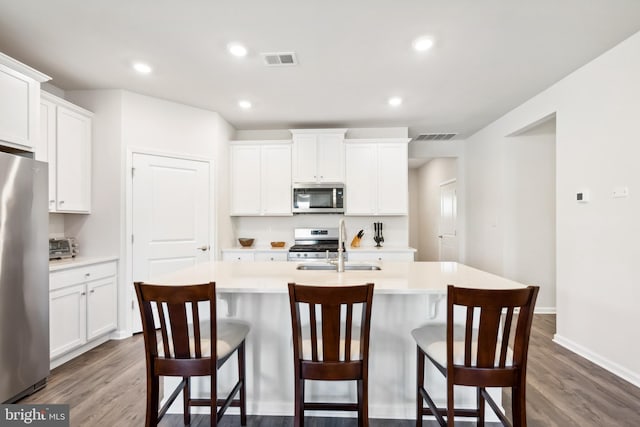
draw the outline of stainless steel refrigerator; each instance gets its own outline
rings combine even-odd
[[[49,371],[48,223],[48,164],[0,151],[0,402],[9,403],[44,386]]]

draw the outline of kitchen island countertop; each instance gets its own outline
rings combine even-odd
[[[331,270],[297,270],[299,262],[246,262],[215,261],[198,264],[171,274],[151,278],[150,282],[170,285],[203,283],[215,280],[219,301],[218,316],[243,319],[251,324],[251,331],[247,339],[247,377],[251,379],[247,389],[248,414],[293,415],[293,360],[290,313],[287,283],[340,286],[371,282],[375,283],[372,316],[369,374],[370,378],[369,409],[371,418],[391,419],[412,419],[415,411],[415,343],[411,336],[411,330],[427,323],[444,323],[446,319],[446,288],[448,284],[480,288],[519,288],[523,284],[458,263],[448,262],[402,262],[350,263],[355,264],[374,264],[380,267],[380,271],[348,271],[341,273]],[[329,396],[338,396],[346,400],[355,401],[355,387],[350,383],[310,381],[306,386],[308,399],[321,400]],[[474,404],[476,397],[474,390],[467,390],[455,398],[462,406]],[[234,383],[233,371],[219,377],[219,386],[230,388]],[[194,393],[207,389],[208,384],[205,380],[192,382]],[[443,377],[428,372],[429,382],[441,385],[444,393]],[[175,402],[169,412],[181,413],[181,403]],[[167,390],[180,379],[167,378]],[[443,394],[435,397],[439,404],[447,396]],[[494,396],[494,400],[501,402],[499,391]],[[230,408],[232,414],[238,408]]]
[[[353,263],[378,265],[382,270],[374,271],[348,271],[341,273],[331,270],[297,270],[298,262],[252,262],[248,263],[221,261],[213,261],[194,265],[171,274],[151,278],[150,282],[168,284],[194,284],[215,281],[217,292],[222,293],[286,293],[288,282],[321,285],[349,285],[371,282],[375,283],[375,293],[407,294],[440,293],[446,290],[448,284],[467,287],[491,289],[520,288],[523,284],[455,262],[395,262]]]

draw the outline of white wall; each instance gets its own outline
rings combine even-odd
[[[66,215],[65,220],[65,233],[79,237],[81,254],[89,256],[103,256],[116,255],[120,257],[119,328],[121,333],[129,329],[131,320],[130,302],[132,297],[130,282],[130,252],[127,228],[127,200],[128,176],[126,166],[132,152],[137,150],[165,154],[196,157],[210,160],[214,174],[211,198],[213,205],[212,222],[212,247],[218,249],[232,243],[231,222],[228,215],[228,142],[235,130],[217,113],[121,90],[67,91],[67,99],[94,112],[93,128],[92,215]]]
[[[637,330],[640,319],[638,304],[640,300],[640,248],[637,243],[640,232],[640,186],[640,168],[636,165],[640,154],[637,120],[640,102],[640,33],[638,33],[469,138],[466,143],[467,209],[467,260],[470,265],[501,274],[505,271],[506,206],[511,205],[505,184],[506,136],[555,113],[557,121],[556,146],[556,288],[557,322],[556,341],[640,386],[640,342]],[[575,203],[575,192],[589,188],[592,202],[584,204]],[[626,198],[612,198],[612,190],[619,186],[627,186],[631,195]],[[531,268],[535,268],[536,259],[530,259]]]
[[[80,256],[120,256],[121,248],[121,226],[124,216],[124,203],[122,197],[124,190],[122,159],[122,90],[102,90],[98,91],[71,91],[66,94],[68,100],[95,113],[92,123],[92,185],[91,215],[65,214],[65,233],[69,236],[76,236],[80,246]]]
[[[234,129],[217,113],[185,105],[124,91],[123,100],[123,142],[126,152],[139,150],[181,156],[200,158],[209,160],[214,174],[214,186],[211,199],[214,210],[213,232],[217,233],[211,243],[215,250],[211,257],[215,257],[221,245],[228,245],[231,241],[228,198],[229,185],[228,176],[228,142],[233,135]]]
[[[416,249],[419,248],[420,231],[419,224],[420,219],[419,210],[420,196],[418,174],[419,168],[410,168],[408,175],[408,185],[409,197],[408,201],[409,207],[408,228],[409,236],[409,246]],[[417,261],[419,256],[419,250],[416,254],[415,260]]]
[[[507,138],[505,145],[504,183],[505,193],[504,273],[508,277],[524,283],[540,285],[536,311],[541,312],[556,312],[555,283],[556,277],[555,184],[555,144],[556,122],[553,118],[524,133]]]
[[[417,261],[439,261],[439,245],[440,193],[440,185],[444,182],[457,178],[457,158],[435,158],[419,168],[417,190],[419,192],[418,205],[418,216],[419,220],[417,225],[418,243]]]

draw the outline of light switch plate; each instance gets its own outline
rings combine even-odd
[[[625,198],[629,196],[629,191],[628,187],[616,187],[613,189],[612,196],[614,198]]]

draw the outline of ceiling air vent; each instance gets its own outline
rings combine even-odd
[[[431,133],[427,134],[420,134],[418,137],[414,138],[414,141],[445,141],[450,140],[456,136],[458,134],[454,133]]]
[[[285,53],[281,52],[278,53],[261,53],[264,60],[265,65],[270,66],[286,66],[297,65],[298,63],[295,52],[287,52]]]

